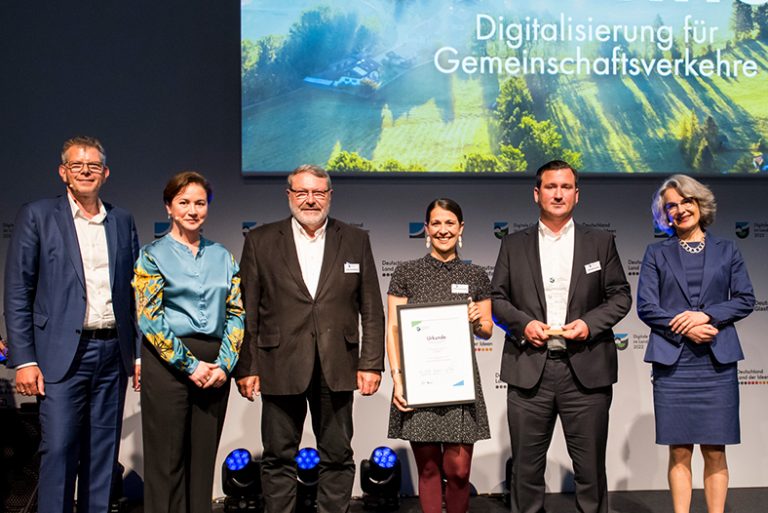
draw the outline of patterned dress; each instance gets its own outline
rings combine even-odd
[[[479,266],[465,263],[457,259],[447,262],[442,262],[429,255],[419,259],[398,265],[392,276],[388,292],[389,295],[408,298],[408,303],[430,303],[472,299],[478,301],[489,299],[491,288],[487,273]],[[490,438],[490,432],[477,364],[472,352],[475,382],[476,403],[418,408],[411,412],[402,412],[391,404],[388,436],[416,442],[451,443],[472,444],[479,440]],[[452,285],[466,285],[469,293],[452,293]]]

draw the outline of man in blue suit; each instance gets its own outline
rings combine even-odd
[[[131,281],[133,266],[138,254],[138,240],[133,217],[127,212],[99,200],[99,191],[109,175],[104,148],[96,138],[76,137],[64,143],[58,172],[67,189],[65,195],[25,204],[18,213],[9,247],[5,271],[5,312],[10,366],[16,368],[16,391],[22,395],[39,397],[41,432],[38,513],[72,512],[76,477],[78,481],[77,513],[108,511],[111,477],[119,446],[123,408],[128,373],[133,373],[134,389],[138,389],[139,365],[134,363],[138,345]]]

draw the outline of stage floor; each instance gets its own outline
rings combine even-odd
[[[630,492],[610,492],[610,513],[673,513],[668,491],[634,491]],[[768,509],[768,488],[740,488],[729,490],[725,513],[765,513]],[[471,499],[469,513],[505,513],[510,511],[504,504],[500,496],[478,496]],[[573,494],[547,494],[546,501],[547,513],[571,513],[575,511]],[[694,490],[691,513],[707,513],[702,490]],[[402,499],[399,513],[420,513],[418,499],[410,497]],[[364,513],[362,501],[356,498],[352,503],[351,513]],[[142,513],[143,509],[139,505],[130,513]],[[224,511],[219,505],[214,511]]]

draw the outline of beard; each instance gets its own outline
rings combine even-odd
[[[301,225],[312,229],[316,229],[323,225],[327,218],[329,210],[329,204],[316,210],[304,210],[292,204],[289,204],[291,213]]]

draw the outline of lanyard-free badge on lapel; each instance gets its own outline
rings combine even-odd
[[[601,270],[601,265],[599,261],[594,261],[596,262],[589,263],[584,266],[586,274],[588,274]]]
[[[358,263],[345,262],[344,265],[344,273],[359,273],[360,271],[360,264]]]

